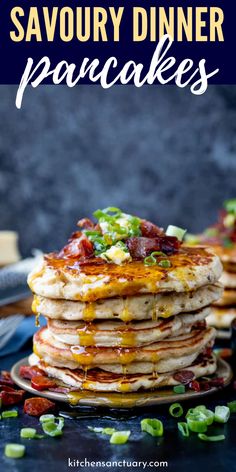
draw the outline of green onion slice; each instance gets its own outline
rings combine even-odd
[[[6,457],[13,458],[21,458],[24,456],[25,452],[25,446],[20,444],[10,443],[12,444],[7,444],[5,447],[4,454],[5,452]]]
[[[215,411],[214,420],[217,422],[222,423],[226,423],[228,420],[230,416],[230,410],[228,406],[216,406]]]
[[[236,199],[230,199],[224,202],[224,206],[227,212],[230,213],[234,213],[232,214],[236,215]]]
[[[182,416],[183,414],[183,410],[182,406],[178,403],[174,403],[170,406],[169,410],[169,414],[170,412],[171,416],[176,417],[176,418]]]
[[[166,235],[168,236],[172,236],[176,237],[179,241],[182,241],[187,230],[173,225],[169,225],[166,231]]]
[[[26,439],[31,439],[35,438],[36,433],[36,429],[32,428],[22,428],[20,432],[20,437]]]
[[[187,416],[193,415],[197,415],[199,414],[201,419],[205,419],[207,426],[211,425],[213,423],[214,419],[214,414],[212,410],[207,409],[205,405],[200,405],[192,409],[188,410]]]
[[[16,410],[11,410],[7,411],[3,411],[2,414],[2,418],[4,419],[9,418],[13,418],[18,417],[18,411]]]
[[[185,422],[178,422],[178,429],[184,437],[189,437],[189,431],[188,424]]]
[[[200,434],[202,433],[198,434],[198,438],[204,441],[213,442],[215,442],[225,440],[225,435],[221,435],[209,436],[205,434]]]
[[[156,258],[151,255],[150,255],[144,258],[144,264],[148,266],[152,266],[157,264],[155,263],[157,263]]]
[[[58,419],[58,423],[57,423],[54,421],[47,421],[42,423],[42,428],[45,434],[46,434],[52,437],[61,436],[62,434],[62,430],[64,426],[64,418],[56,418]]]
[[[56,415],[50,414],[44,414],[46,415],[41,415],[39,419],[40,423],[49,422],[47,421],[51,422],[55,422],[56,417],[54,416]]]
[[[131,433],[130,431],[116,431],[111,435],[110,442],[111,444],[115,444],[117,445],[121,444],[125,444],[128,440]]]
[[[173,387],[173,391],[177,394],[181,394],[185,393],[186,389],[185,386],[180,384],[181,385],[177,385]]]
[[[163,260],[162,260],[157,264],[161,267],[166,268],[170,268],[171,266],[171,262],[167,259]]]
[[[228,402],[227,405],[230,411],[230,413],[235,413],[236,411],[236,400],[230,402]]]
[[[148,433],[149,434],[154,437],[159,436],[157,437],[163,436],[163,431],[164,431],[163,427],[163,423],[158,419],[150,419],[146,418],[148,419],[143,419],[141,422],[141,430]]]
[[[199,413],[200,414],[193,414],[186,417],[187,421],[188,427],[192,432],[201,433],[205,433],[207,430],[207,422],[205,416],[204,416]]]

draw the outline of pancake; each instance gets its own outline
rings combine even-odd
[[[134,261],[120,265],[105,262],[101,264],[89,263],[80,266],[77,259],[64,259],[52,254],[45,257],[43,262],[29,275],[28,282],[31,289],[36,294],[47,298],[73,300],[92,302],[101,299],[119,296],[130,296],[142,293],[179,292],[189,292],[203,286],[216,283],[222,273],[222,266],[220,260],[210,249],[202,247],[184,247],[177,253],[168,257],[171,267],[163,268],[158,265],[148,266],[141,261]]]
[[[232,289],[225,289],[221,298],[215,302],[214,301],[214,305],[222,307],[228,306],[227,307],[231,306],[236,305],[236,290]]]
[[[220,281],[226,289],[227,288],[232,289],[236,289],[236,273],[232,273],[224,271],[220,279]]]
[[[81,320],[91,321],[95,319],[120,319],[126,322],[134,320],[144,320],[157,319],[160,317],[167,317],[187,312],[195,311],[203,308],[208,305],[217,301],[223,293],[222,287],[218,284],[207,285],[197,289],[196,291],[185,292],[172,292],[156,294],[139,295],[127,297],[122,297],[103,299],[91,303],[79,302],[64,300],[55,300],[38,296],[34,296],[34,301],[32,307],[33,311],[37,314],[43,313],[48,318],[72,321]]]
[[[125,376],[117,374],[113,374],[96,369],[87,372],[86,378],[82,370],[72,370],[65,368],[60,368],[47,365],[41,360],[34,355],[29,358],[30,365],[37,365],[49,376],[61,381],[68,386],[74,389],[81,389],[85,391],[90,391],[94,392],[98,391],[103,392],[135,392],[141,389],[146,390],[155,389],[168,386],[173,386],[179,384],[179,381],[174,378],[174,376],[177,372],[181,372],[181,369],[163,374],[158,375],[157,373],[153,374],[129,375]],[[194,378],[210,375],[214,373],[216,369],[216,358],[214,354],[205,358],[203,357],[196,360],[188,369],[194,374]]]
[[[53,366],[66,367],[71,369],[82,368],[87,369],[95,366],[101,368],[109,369],[109,366],[113,364],[126,365],[132,363],[146,362],[155,365],[155,370],[158,371],[158,363],[163,360],[169,360],[170,364],[172,360],[176,361],[176,359],[194,354],[198,355],[205,347],[212,343],[215,337],[215,331],[213,328],[195,329],[189,333],[173,338],[169,338],[149,345],[136,348],[129,348],[89,347],[73,346],[60,342],[53,337],[48,328],[44,327],[39,330],[34,336],[34,353],[46,363]]]
[[[230,267],[230,265],[235,273],[236,271],[236,246],[235,243],[232,247],[216,246],[214,246],[214,250],[216,253],[220,258],[225,268]]]
[[[180,335],[189,332],[194,324],[205,319],[210,312],[210,308],[206,308],[197,312],[193,313],[179,315],[166,319],[162,319],[155,321],[137,321],[126,324],[119,320],[88,323],[84,322],[53,320],[48,319],[48,328],[50,333],[56,340],[70,345],[91,346],[118,347],[134,347],[151,344],[167,337]]]
[[[208,315],[207,319],[207,323],[209,326],[213,326],[217,328],[225,329],[229,329],[234,318],[235,320],[236,316],[236,308],[232,308],[226,307],[225,308],[221,307],[213,307],[212,306],[210,315]]]

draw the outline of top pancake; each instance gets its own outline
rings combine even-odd
[[[176,254],[168,257],[171,263],[171,268],[164,268],[157,265],[147,266],[141,261],[134,261],[121,265],[117,265],[112,263],[79,265],[77,260],[72,258],[68,259],[59,258],[54,254],[50,254],[29,274],[28,281],[31,290],[38,295],[54,299],[75,300],[89,302],[117,296],[129,296],[141,293],[154,293],[174,291],[179,292],[187,292],[208,284],[215,283],[222,274],[222,266],[219,258],[211,249],[202,247],[184,247]]]

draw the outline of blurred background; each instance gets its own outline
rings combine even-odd
[[[78,219],[92,213],[94,209],[110,206],[117,206],[127,211],[152,220],[165,227],[170,223],[186,227],[190,232],[198,232],[216,219],[216,214],[224,199],[236,196],[236,86],[210,86],[203,96],[194,96],[186,89],[180,89],[174,86],[137,88],[130,86],[117,86],[105,91],[97,86],[81,86],[70,89],[63,86],[42,86],[37,89],[27,88],[21,111],[15,108],[16,86],[0,86],[0,230],[16,230],[20,236],[20,250],[23,256],[30,255],[32,247],[47,251],[60,248],[73,230]]]

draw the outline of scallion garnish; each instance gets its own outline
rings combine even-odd
[[[173,387],[173,391],[177,394],[181,394],[185,393],[186,389],[185,386],[180,384],[181,385],[177,385]]]
[[[227,212],[232,214],[236,215],[236,199],[230,199],[224,202],[224,206]]]
[[[171,416],[176,417],[176,418],[182,416],[183,414],[183,410],[182,406],[178,403],[174,403],[170,406],[169,410],[169,414],[170,412]]]
[[[228,420],[230,416],[230,410],[228,406],[216,406],[215,411],[214,420],[217,422],[222,423],[226,423]]]
[[[6,444],[4,452],[6,457],[10,458],[14,458],[14,459],[18,458],[22,458],[25,454],[25,446],[21,444],[17,444],[13,443],[11,444]]]
[[[144,264],[148,266],[152,266],[157,264],[162,267],[165,268],[171,267],[171,262],[167,259],[163,259],[158,262],[157,259],[157,257],[166,257],[166,254],[160,251],[153,251],[151,254],[144,259]]]
[[[230,413],[236,413],[236,400],[233,401],[229,402],[228,401],[227,405],[230,411]]]
[[[213,442],[215,442],[225,440],[225,436],[223,435],[208,436],[208,435],[200,433],[199,435],[198,433],[198,438],[204,441]]]
[[[49,422],[47,421],[54,422],[55,422],[56,418],[55,415],[51,414],[44,414],[46,415],[41,415],[39,419],[40,423]]]
[[[194,415],[190,415],[186,417],[189,430],[193,431],[191,432],[201,433],[205,433],[207,430],[207,422],[205,417],[199,413],[199,414]]]
[[[184,422],[179,422],[178,425],[178,429],[184,437],[189,437],[189,431],[188,424]]]
[[[149,434],[156,437],[157,436],[163,436],[163,431],[164,431],[163,427],[163,423],[158,419],[150,419],[146,418],[148,419],[143,419],[141,422],[141,430],[148,433]]]
[[[160,267],[165,268],[170,268],[171,266],[171,262],[167,259],[163,260],[161,260],[158,264]]]
[[[169,225],[166,231],[166,235],[168,236],[172,236],[176,237],[179,241],[182,241],[187,230],[173,225]]]
[[[42,424],[42,428],[45,434],[46,434],[53,437],[60,436],[62,435],[62,430],[64,426],[64,418],[59,417],[52,421],[43,421]],[[57,424],[55,420],[59,420]]]
[[[18,411],[16,410],[11,410],[7,411],[3,411],[2,414],[2,418],[5,419],[10,418],[14,418],[18,417]]]
[[[26,439],[31,439],[35,438],[36,432],[37,434],[36,429],[32,428],[22,428],[20,432],[20,437]]]
[[[125,444],[128,440],[131,433],[130,431],[116,431],[111,435],[110,442],[112,444],[118,445],[123,444]]]

